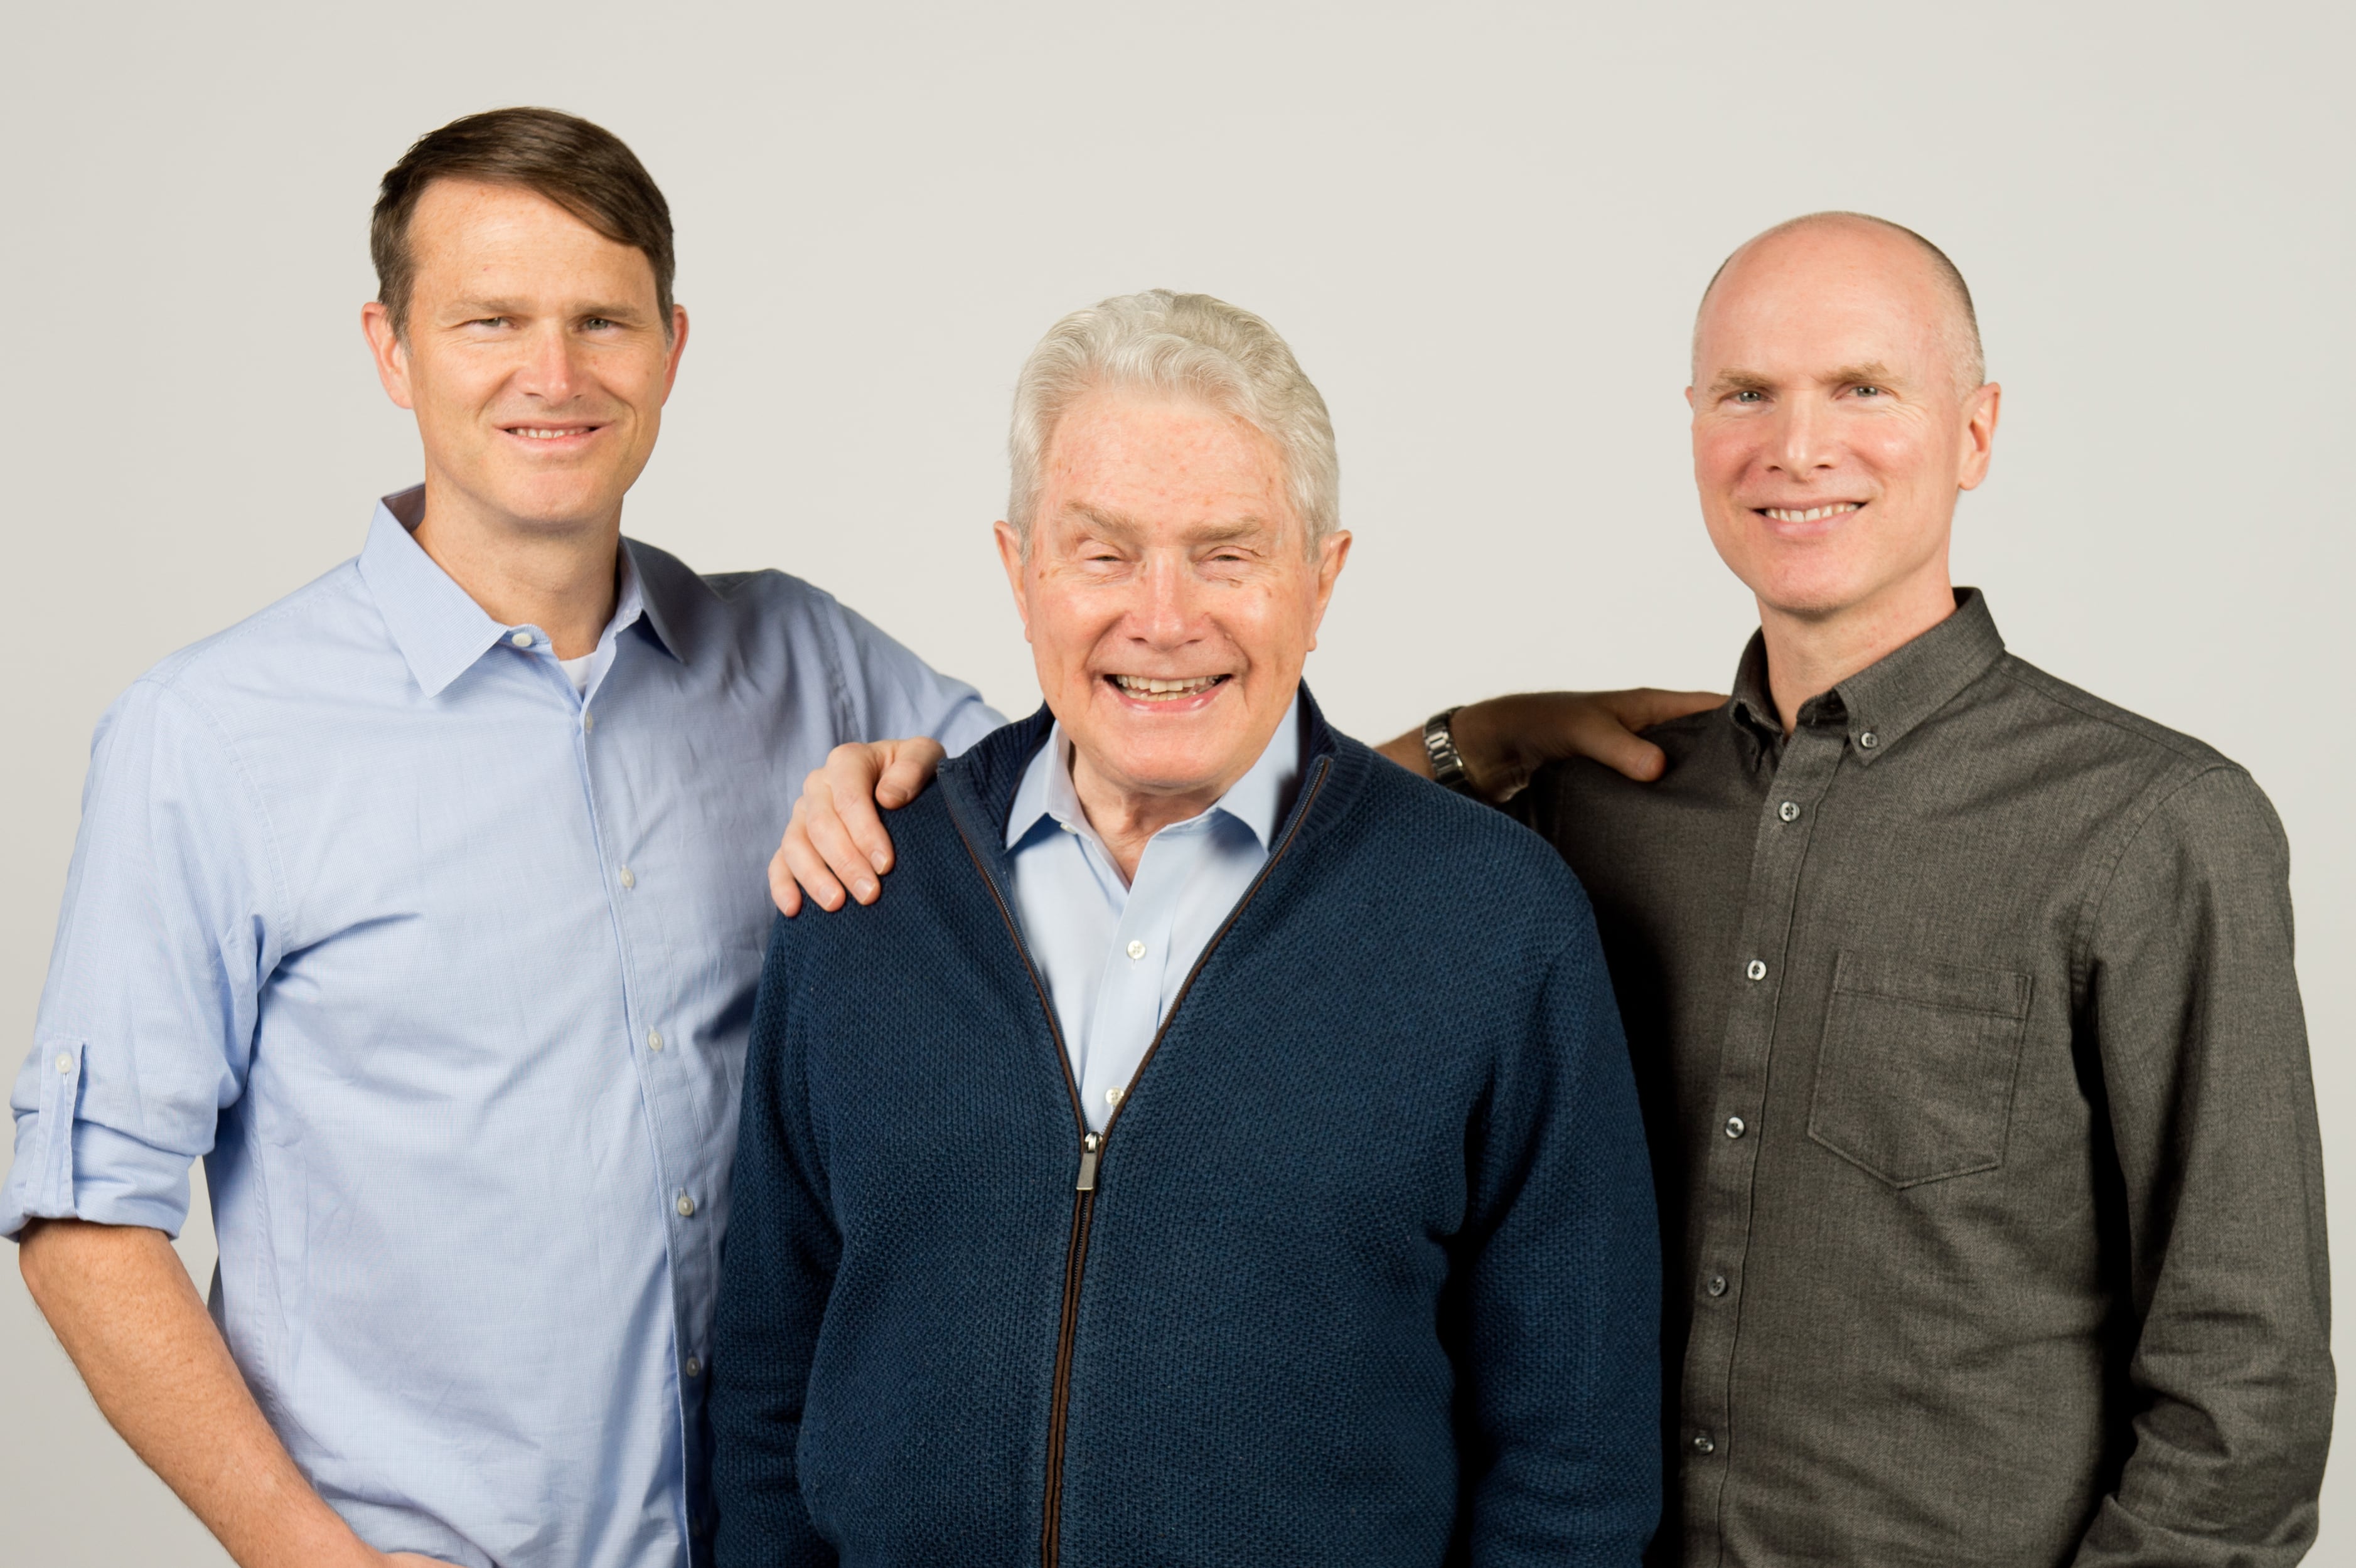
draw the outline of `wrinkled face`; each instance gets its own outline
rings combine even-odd
[[[1960,389],[1952,304],[1925,257],[1905,237],[1858,225],[1824,225],[1760,240],[1731,261],[1705,303],[1697,328],[1694,387],[1688,388],[1695,472],[1706,522],[1719,554],[1768,608],[1812,619],[1837,614],[1946,578],[1948,544],[1956,496],[1986,476],[1998,389]]]
[[[1088,395],[1064,412],[1047,449],[1027,560],[1011,527],[999,524],[999,541],[1047,702],[1076,744],[1076,768],[1130,795],[1217,796],[1258,760],[1290,703],[1350,542],[1333,533],[1312,559],[1288,496],[1279,449],[1248,423],[1199,403],[1113,390]]]
[[[612,515],[650,456],[685,335],[685,312],[675,310],[670,335],[659,312],[652,265],[641,251],[607,240],[543,197],[510,187],[445,178],[431,184],[419,198],[408,233],[416,268],[405,341],[396,341],[373,304],[369,324],[388,393],[416,414],[431,482],[479,514],[524,527],[597,521]]]

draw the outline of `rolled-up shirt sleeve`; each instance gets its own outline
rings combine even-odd
[[[2123,1182],[2133,1299],[2140,1321],[2126,1371],[2137,1392],[2133,1449],[2114,1492],[2103,1501],[2075,1560],[2078,1566],[2292,1564],[2312,1542],[2334,1399],[2321,1154],[2308,1044],[2295,973],[2286,844],[2273,810],[2246,773],[2221,766],[2173,789],[2141,825],[2105,890],[2091,932],[2085,993]]]
[[[177,1232],[187,1216],[189,1164],[211,1150],[220,1114],[241,1093],[254,1030],[261,980],[276,963],[275,879],[259,801],[241,773],[233,750],[205,712],[152,676],[137,683],[107,712],[97,731],[59,930],[37,1019],[33,1048],[14,1086],[15,1156],[0,1206],[0,1234],[16,1238],[30,1219],[69,1217]]]

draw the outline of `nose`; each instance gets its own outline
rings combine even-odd
[[[1817,400],[1807,397],[1787,398],[1777,410],[1777,431],[1768,451],[1771,465],[1795,477],[1805,479],[1815,471],[1835,467],[1837,460],[1830,422]]]
[[[1141,580],[1142,594],[1131,615],[1130,636],[1159,651],[1177,650],[1200,635],[1200,582],[1182,552],[1155,550],[1148,553]]]
[[[552,321],[536,324],[516,389],[548,404],[562,404],[575,394],[578,379],[575,358],[576,346],[572,334],[560,323]]]

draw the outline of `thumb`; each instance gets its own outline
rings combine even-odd
[[[879,805],[894,809],[914,799],[928,785],[945,755],[943,748],[930,739],[917,738],[897,743],[877,783],[873,797]]]
[[[1587,752],[1597,761],[1635,782],[1649,783],[1658,779],[1666,768],[1666,754],[1657,746],[1615,725],[1597,728],[1588,738]]]

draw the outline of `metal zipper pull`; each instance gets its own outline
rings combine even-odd
[[[1084,1136],[1076,1189],[1082,1192],[1094,1191],[1100,1151],[1104,1140],[1101,1132],[1090,1131]]]

